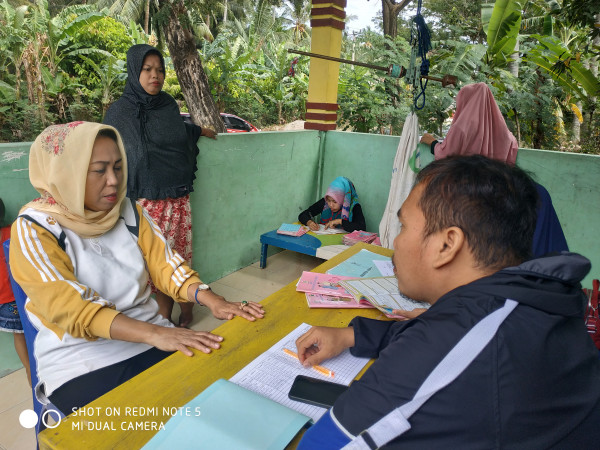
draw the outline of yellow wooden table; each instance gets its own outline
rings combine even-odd
[[[217,328],[214,332],[224,337],[222,348],[208,355],[196,351],[192,358],[176,353],[87,405],[83,410],[66,417],[56,428],[43,430],[38,437],[40,448],[59,449],[137,449],[146,444],[156,432],[160,423],[166,423],[176,410],[190,401],[219,378],[228,379],[294,329],[303,322],[313,325],[345,327],[355,315],[385,320],[385,316],[375,309],[308,309],[305,294],[295,291],[296,280],[263,300],[266,317],[253,323],[237,317]],[[381,247],[359,243],[314,269],[315,272],[325,272],[364,248],[376,253],[391,256],[392,251]],[[235,431],[234,423],[231,431]]]

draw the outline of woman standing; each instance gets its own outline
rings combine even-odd
[[[191,209],[189,195],[193,190],[198,150],[196,144],[200,136],[216,138],[216,133],[210,129],[183,123],[178,105],[170,95],[162,91],[165,78],[165,68],[163,56],[155,47],[145,44],[131,46],[127,53],[127,66],[128,76],[123,95],[107,111],[104,122],[115,127],[120,132],[126,149],[129,174],[127,185],[127,195],[141,203],[161,229],[169,244],[191,265],[192,251]],[[170,321],[173,305],[173,299],[152,286],[162,315]],[[179,326],[186,327],[192,322],[192,304],[182,304]]]
[[[424,133],[420,142],[429,145],[436,160],[451,156],[462,155],[480,155],[512,165],[516,164],[518,149],[517,140],[508,128],[500,110],[489,87],[484,83],[475,83],[463,87],[459,92],[456,98],[456,109],[451,126],[444,140],[439,143],[432,134]],[[538,211],[538,218],[533,241],[533,256],[539,257],[551,252],[568,251],[568,246],[559,220],[548,192],[542,185],[536,184],[540,200]]]

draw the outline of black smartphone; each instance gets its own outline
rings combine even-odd
[[[332,407],[337,398],[348,389],[348,386],[302,375],[297,375],[289,392],[288,397],[293,400],[302,402],[321,407],[328,408]]]

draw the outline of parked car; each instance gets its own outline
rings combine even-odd
[[[256,132],[261,131],[258,129],[249,122],[239,117],[232,114],[224,113],[219,113],[226,127],[228,133]],[[190,114],[182,112],[181,115],[184,121],[189,123],[193,123]]]

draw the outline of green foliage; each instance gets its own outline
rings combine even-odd
[[[485,43],[485,38],[481,18],[481,13],[482,5],[480,0],[423,0],[423,8],[425,9],[424,16],[431,30],[441,39],[451,39],[457,35],[456,32],[459,31],[461,36],[467,36],[469,43]]]
[[[359,132],[371,132],[391,134],[400,133],[404,119],[409,113],[413,95],[403,80],[393,79],[387,76],[385,72],[344,63],[340,67],[340,78],[338,94],[338,103],[340,107],[338,124],[341,128],[346,130],[350,129]],[[387,67],[391,63],[408,66],[409,45],[403,37],[397,37],[395,41],[372,32],[368,31],[359,34],[353,42],[345,47],[345,52],[354,52],[356,61]],[[347,57],[352,55],[341,55]]]
[[[79,30],[76,41],[72,45],[71,53],[74,57],[69,59],[69,63],[63,65],[65,70],[81,81],[81,101],[96,105],[96,120],[101,120],[106,108],[123,88],[126,75],[125,63],[127,49],[136,42],[128,35],[129,30],[121,23],[110,17],[103,17],[99,20],[85,25]],[[90,48],[96,50],[90,52]]]
[[[418,111],[421,129],[444,136],[452,118],[455,97],[461,85],[484,80],[490,86],[511,131],[520,135],[521,145],[556,149],[566,147],[570,140],[571,105],[579,100],[583,101],[584,126],[591,134],[582,137],[581,151],[600,151],[598,114],[585,113],[597,110],[592,96],[598,96],[598,81],[586,67],[596,51],[588,35],[600,3],[588,0],[502,0],[482,4],[481,0],[423,0],[423,14],[432,32],[430,76],[456,75],[460,86],[444,88],[438,82],[428,81],[425,107]],[[125,54],[130,45],[149,41],[141,26],[149,5],[154,37],[163,38],[162,28],[171,15],[173,3],[135,0],[102,0],[94,5],[72,5],[54,12],[45,0],[18,6],[11,0],[0,0],[0,140],[30,140],[50,122],[72,120],[101,120],[105,108],[122,92],[125,75]],[[194,35],[219,110],[237,114],[262,127],[303,118],[308,88],[309,57],[299,57],[294,78],[287,74],[294,55],[287,54],[288,48],[310,51],[310,2],[291,0],[227,0],[227,23],[223,22],[226,3],[220,0],[184,1],[187,11],[180,18]],[[340,64],[338,127],[363,132],[400,134],[403,121],[411,109],[413,92],[403,79],[391,79],[384,71]],[[399,20],[398,38],[393,42],[370,30],[343,37],[341,57],[385,67],[393,63],[408,67],[410,51],[410,21]],[[164,88],[186,110],[186,106],[177,77],[166,54],[167,73]],[[520,45],[520,58],[512,60],[517,38]],[[512,75],[509,68],[518,63],[518,77]]]
[[[591,98],[600,94],[600,81],[589,69],[585,68],[561,41],[551,36],[547,36],[533,35],[532,37],[538,40],[541,45],[534,48],[528,54],[527,59],[537,65],[548,73],[569,92],[578,97],[578,99],[587,103]]]
[[[515,0],[497,0],[492,11],[487,28],[484,26],[487,36],[488,50],[487,54],[489,63],[500,67],[505,65],[514,51],[521,24],[521,4]]]

